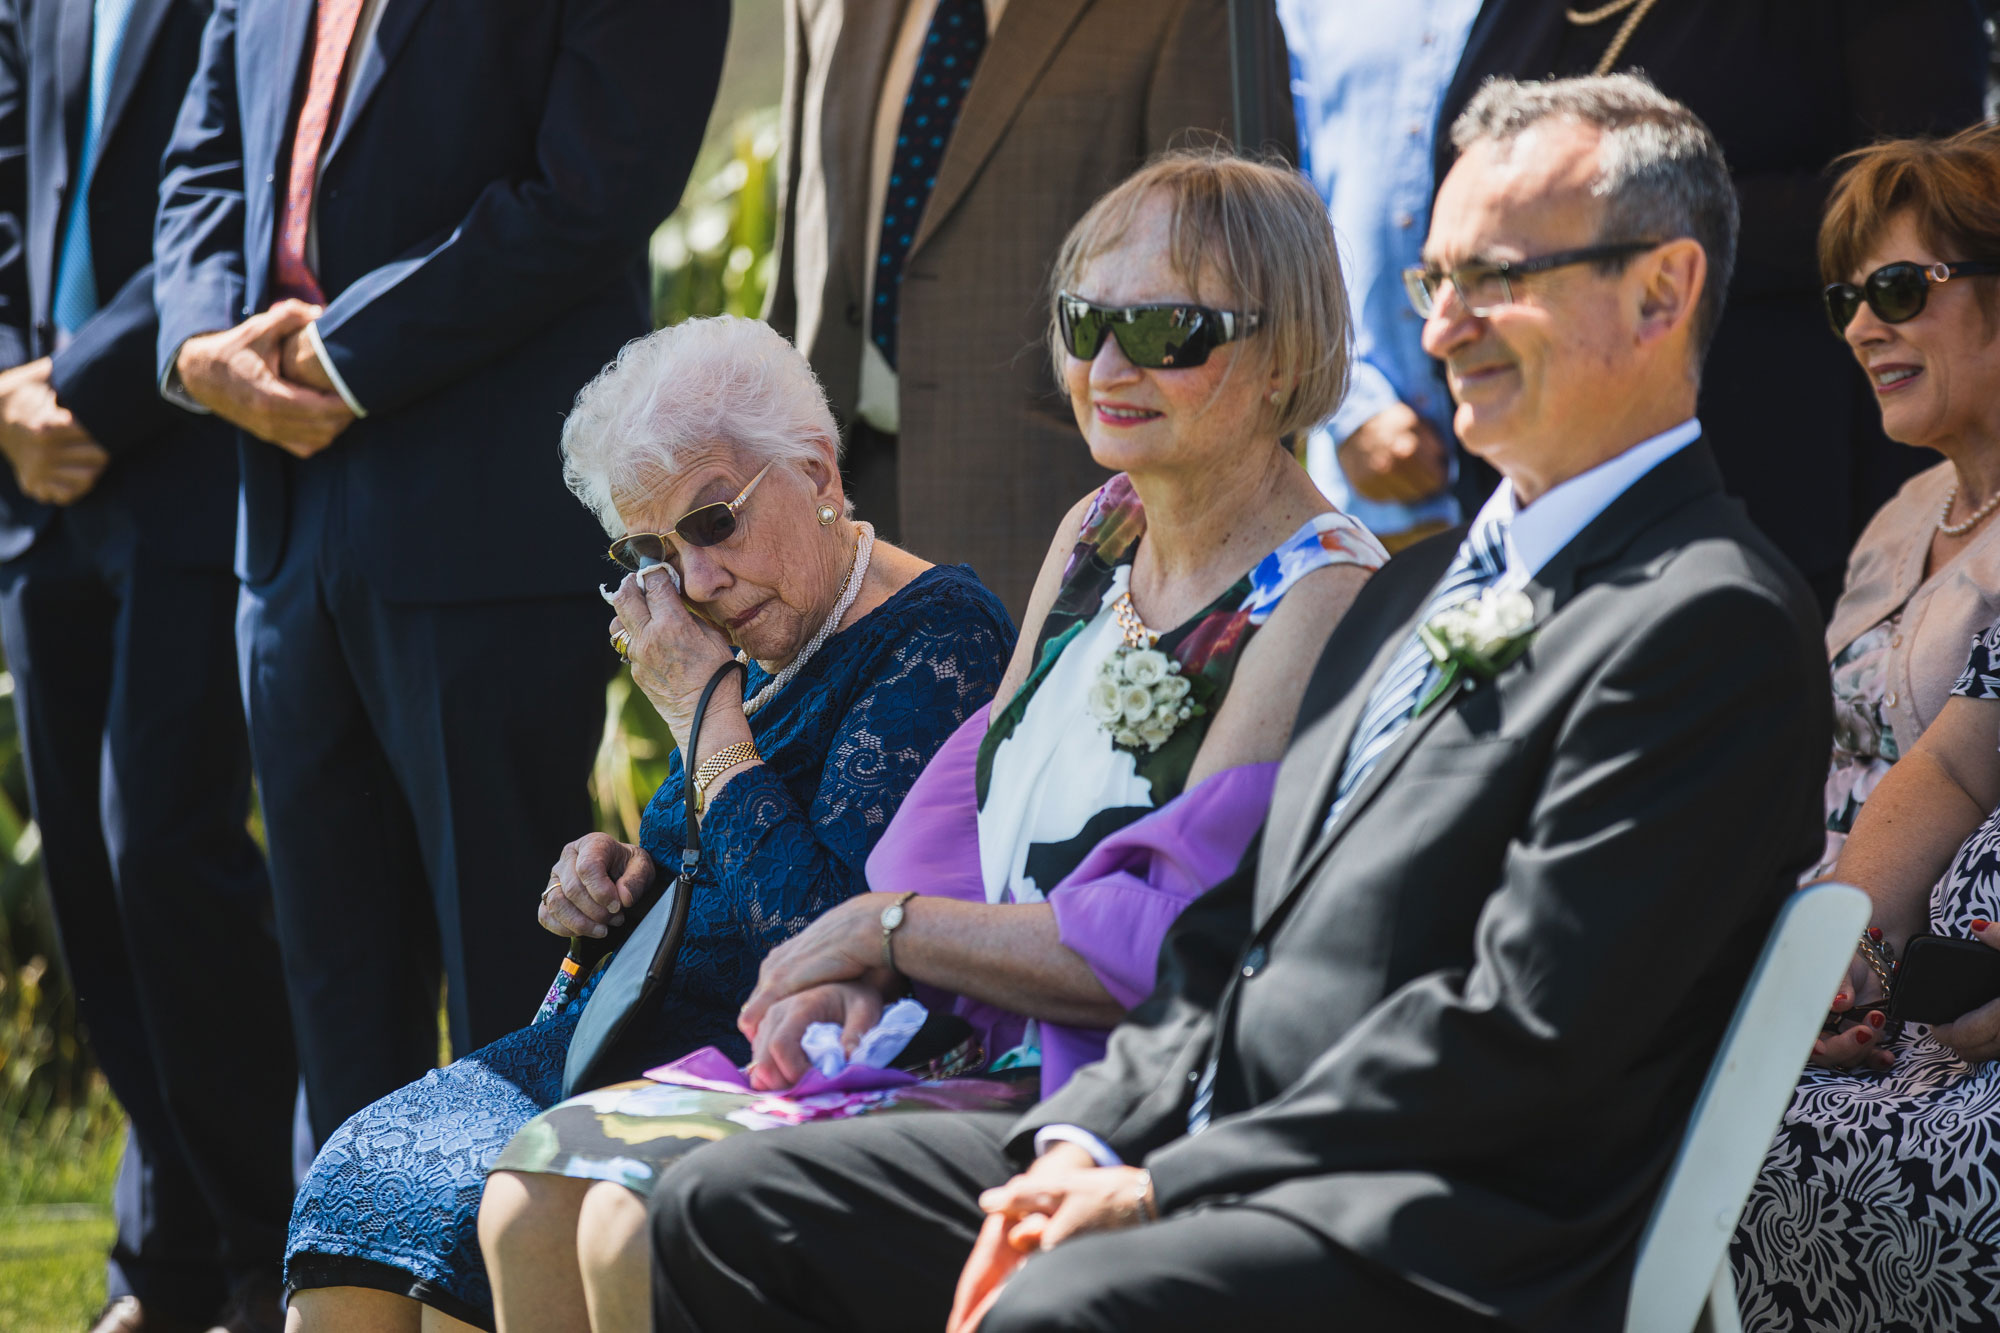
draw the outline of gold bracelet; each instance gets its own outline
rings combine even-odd
[[[698,767],[693,783],[695,806],[698,815],[705,810],[706,792],[710,785],[726,771],[742,763],[758,761],[762,758],[752,740],[732,744],[716,752]]]

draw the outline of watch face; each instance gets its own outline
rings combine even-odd
[[[892,931],[900,926],[904,918],[904,907],[900,903],[891,906],[884,910],[881,916],[881,923],[884,931]]]

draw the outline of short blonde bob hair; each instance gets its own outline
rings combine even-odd
[[[678,473],[703,452],[721,445],[740,450],[758,462],[805,460],[827,445],[838,461],[842,444],[823,390],[803,356],[780,334],[760,320],[727,315],[689,320],[631,341],[580,393],[561,431],[564,481],[614,539],[625,534],[614,500],[642,495]]]
[[[1266,404],[1268,428],[1281,436],[1309,430],[1332,416],[1346,393],[1351,360],[1352,320],[1327,207],[1300,173],[1280,161],[1256,161],[1207,148],[1172,151],[1159,156],[1100,198],[1070,231],[1054,265],[1050,295],[1049,345],[1059,384],[1067,355],[1054,312],[1056,291],[1072,291],[1090,262],[1121,244],[1141,209],[1157,194],[1165,199],[1170,215],[1169,263],[1192,297],[1202,291],[1202,279],[1209,274],[1231,308],[1261,316],[1258,331],[1242,341],[1232,371],[1276,372],[1283,389],[1277,405]]]

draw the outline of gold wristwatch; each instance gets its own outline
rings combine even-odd
[[[741,763],[761,760],[761,756],[751,740],[732,744],[718,751],[701,764],[697,770],[693,782],[695,809],[698,815],[705,810],[707,788],[723,773]]]

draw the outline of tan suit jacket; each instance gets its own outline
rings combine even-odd
[[[1089,455],[1045,352],[1049,272],[1064,235],[1094,200],[1160,149],[1185,143],[1190,129],[1228,132],[1232,99],[1226,0],[1010,0],[975,75],[905,264],[899,331],[900,424],[896,532],[904,545],[930,560],[969,563],[1019,618],[1057,522],[1068,506],[1107,476]],[[863,340],[870,154],[881,84],[903,10],[902,0],[786,0],[787,59],[778,259],[765,317],[796,340],[820,377],[843,424],[853,418]],[[1291,156],[1295,139],[1286,61],[1274,16],[1265,113],[1275,145]]]

